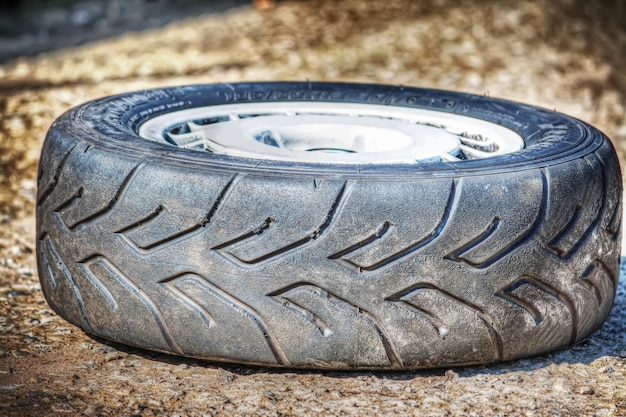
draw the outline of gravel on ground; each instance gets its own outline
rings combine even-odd
[[[0,63],[0,416],[86,415],[197,416],[226,415],[306,416],[325,415],[626,416],[626,283],[622,273],[615,305],[605,327],[572,348],[541,356],[497,365],[408,372],[308,372],[245,367],[198,361],[142,351],[91,338],[53,313],[45,302],[38,281],[34,252],[34,199],[39,151],[47,128],[60,113],[89,99],[132,90],[178,84],[259,80],[332,80],[398,84],[448,89],[501,97],[554,109],[592,123],[612,138],[621,156],[626,150],[626,7],[622,1],[546,0],[503,1],[465,0],[427,0],[345,1],[314,0],[281,2],[267,10],[255,10],[251,6],[176,21],[163,28],[128,33],[84,45]]]

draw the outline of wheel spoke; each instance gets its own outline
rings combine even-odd
[[[193,142],[204,140],[204,131],[200,130],[200,131],[179,134],[175,134],[170,132],[167,133],[168,137],[179,147],[184,147]]]
[[[450,154],[446,153],[445,153],[441,155],[441,158],[442,162],[453,162],[462,161],[462,159]]]
[[[472,147],[461,144],[460,148],[467,157],[467,159],[478,159],[487,158],[493,156],[493,154],[476,149]]]
[[[459,136],[459,139],[462,144],[477,150],[487,153],[492,153],[497,151],[498,147],[494,140],[489,138],[472,138],[465,136]]]

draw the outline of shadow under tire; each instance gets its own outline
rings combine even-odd
[[[207,360],[281,367],[335,369],[405,369],[491,363],[539,354],[572,345],[601,327],[610,312],[617,287],[621,237],[622,189],[619,162],[608,138],[584,122],[556,112],[499,99],[435,90],[377,85],[290,82],[198,85],[133,92],[86,103],[63,114],[50,128],[43,147],[39,169],[37,211],[37,258],[40,281],[47,301],[59,315],[93,335],[132,346]],[[412,162],[351,163],[351,156],[337,156],[335,150],[303,160],[284,158],[276,138],[261,131],[248,136],[268,148],[268,158],[233,155],[201,140],[205,152],[174,145],[202,139],[201,126],[227,138],[219,117],[203,117],[165,129],[162,142],[141,137],[139,132],[153,120],[199,109],[225,109],[228,120],[255,127],[265,119],[258,109],[284,107],[311,106],[309,122],[315,124],[320,116],[317,108],[374,109],[379,113],[365,117],[375,126],[392,126],[396,120],[383,114],[410,114],[414,111],[451,121],[473,120],[515,133],[524,146],[511,152],[482,157],[485,137],[449,128],[441,135],[454,135],[471,150]],[[392,140],[383,136],[351,140],[367,152]],[[443,131],[447,127],[431,121],[422,126]],[[274,120],[285,120],[300,113],[287,112]],[[234,118],[228,109],[239,109]]]

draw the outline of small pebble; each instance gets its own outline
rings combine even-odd
[[[455,379],[459,377],[459,374],[452,370],[447,370],[444,375],[447,380],[451,380]]]
[[[329,391],[330,396],[335,399],[344,397],[344,395],[342,391],[333,389],[335,390],[333,390]]]
[[[124,358],[128,356],[126,353],[117,351],[113,350],[115,351],[110,351],[104,354],[104,360],[107,362],[113,361],[119,359]]]
[[[91,405],[84,410],[83,410],[82,414],[86,416],[95,416],[97,413],[97,409],[95,406]]]
[[[15,384],[13,385],[0,385],[0,391],[13,391],[17,389],[23,385],[19,384]]]
[[[580,386],[576,391],[577,394],[584,395],[592,395],[596,392],[591,387],[587,386]]]
[[[105,355],[111,352],[115,352],[115,349],[109,346],[103,346],[98,349],[98,352]]]
[[[75,368],[82,369],[95,369],[99,367],[99,363],[96,361],[92,361],[94,360],[76,365]]]
[[[400,391],[404,389],[404,385],[400,383],[396,383],[390,382],[391,383],[387,383],[382,387],[385,389],[393,392]]]
[[[54,412],[61,413],[72,413],[75,411],[71,406],[70,404],[64,403],[56,403],[51,406],[51,408]]]
[[[552,389],[557,392],[566,393],[570,393],[573,391],[572,386],[571,386],[569,381],[565,378],[561,377],[562,378],[556,378],[552,385]]]
[[[5,293],[5,295],[9,298],[17,297],[20,296],[24,296],[29,295],[29,293],[25,291],[19,290],[11,290]]]
[[[12,353],[14,357],[25,357],[32,356],[31,352],[27,351],[29,350],[20,349],[16,351],[15,351]]]
[[[26,277],[30,277],[33,276],[33,270],[30,268],[25,267],[23,268],[18,268],[18,273],[22,276]]]
[[[626,358],[626,349],[622,350],[621,350],[618,355],[621,358]]]

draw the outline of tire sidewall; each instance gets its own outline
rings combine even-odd
[[[131,149],[146,158],[157,158],[161,164],[173,161],[194,165],[198,164],[204,169],[208,166],[238,172],[291,173],[295,175],[339,175],[351,177],[413,177],[482,175],[538,168],[571,161],[592,152],[603,144],[606,138],[598,131],[571,117],[543,109],[494,98],[438,90],[361,84],[272,82],[268,83],[254,83],[198,85],[149,90],[109,97],[89,103],[65,114],[56,123],[62,130],[73,132],[80,138],[89,138],[94,144],[123,152]],[[171,112],[207,106],[254,103],[261,102],[313,102],[336,103],[339,108],[343,103],[371,104],[431,110],[474,118],[497,124],[509,129],[521,136],[525,143],[525,148],[516,152],[496,157],[456,162],[432,162],[413,165],[403,164],[326,164],[249,159],[176,148],[140,138],[137,132],[142,123],[152,118]]]

